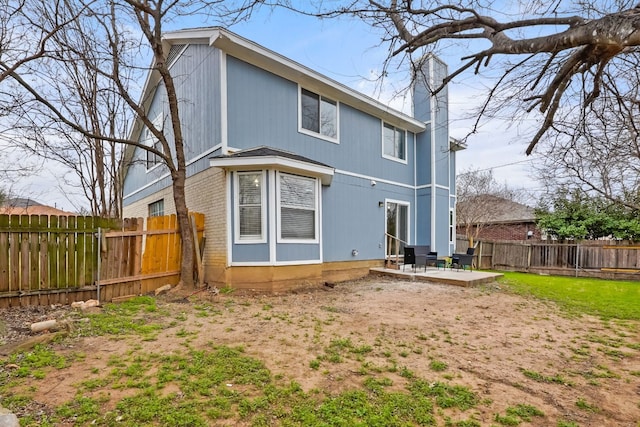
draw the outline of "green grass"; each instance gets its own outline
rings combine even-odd
[[[532,295],[538,298],[555,302],[572,314],[592,314],[607,319],[611,318],[633,320],[640,320],[640,282],[604,280],[600,279],[551,276],[545,276],[533,274],[509,272],[504,272],[504,277],[499,279],[500,282],[519,294]]]

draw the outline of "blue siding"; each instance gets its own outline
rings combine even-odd
[[[416,136],[416,155],[415,159],[416,165],[416,186],[427,185],[431,184],[432,179],[431,172],[432,157],[431,144],[432,139],[431,134],[431,124],[427,124],[427,128],[425,132],[421,133]]]
[[[388,199],[403,201],[409,203],[410,212],[410,236],[413,236],[414,224],[414,189],[405,188],[381,183],[371,186],[370,180],[337,174],[334,178],[331,187],[323,187],[323,252],[325,261],[361,260],[366,259],[380,259],[384,258],[385,229],[386,219],[384,207],[379,207],[379,202]],[[352,256],[352,249],[358,250],[358,256]]]
[[[432,195],[432,191],[430,187],[426,188],[418,189],[416,203],[417,208],[416,221],[416,232],[417,236],[416,240],[416,244],[423,245],[433,245],[431,233],[431,217]]]
[[[432,245],[436,247],[439,254],[450,254],[449,250],[449,202],[450,196],[448,190],[439,188],[436,188],[436,201],[435,224],[436,234],[435,239],[432,239]]]
[[[195,160],[200,155],[221,142],[221,131],[219,64],[220,52],[205,45],[190,45],[171,68],[179,100],[179,111],[185,143],[185,154],[188,162],[193,161],[187,171],[188,177],[209,167],[208,158]],[[133,162],[128,171],[123,184],[123,194],[127,196],[136,190],[150,184],[147,188],[124,200],[125,206],[171,185],[170,177],[159,179],[168,172],[165,166],[159,166],[148,172],[145,165],[146,151],[136,148],[133,158]],[[167,114],[165,87],[160,83],[151,102],[148,117],[153,120],[164,109]],[[164,125],[164,131],[168,138],[172,138],[173,133],[167,115]],[[137,142],[145,142],[141,139]]]
[[[228,128],[228,145],[233,148],[244,149],[260,146],[270,146],[292,151],[296,148],[291,143],[297,133],[297,85],[258,68],[245,63],[231,56],[227,56],[227,106]]]
[[[233,244],[233,262],[269,262],[269,245],[265,243],[266,244]]]
[[[276,244],[276,254],[278,262],[297,261],[305,261],[309,260],[314,261],[320,259],[320,249],[319,244],[306,244],[284,243]]]
[[[298,85],[294,83],[229,56],[227,60],[228,88],[228,143],[230,147],[244,149],[260,146],[271,146],[298,154],[324,163],[337,169],[407,184],[413,185],[413,166],[410,160],[405,164],[382,158],[382,123],[380,119],[361,112],[345,104],[339,104],[340,143],[338,144],[298,132]],[[413,134],[407,133],[407,159],[413,159]]]

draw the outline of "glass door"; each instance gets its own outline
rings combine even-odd
[[[399,253],[403,254],[405,245],[408,241],[409,233],[409,205],[401,203],[386,201],[386,233],[394,237],[399,240],[391,239],[386,239],[387,244],[386,253],[389,255],[395,255],[396,251],[395,245],[398,244]]]

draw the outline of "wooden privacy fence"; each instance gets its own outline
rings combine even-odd
[[[157,287],[159,282],[176,283],[180,268],[180,242],[175,216],[149,218],[146,222],[141,218],[119,220],[85,216],[0,215],[0,307],[19,305],[44,305],[96,298],[106,302],[118,296],[145,293]],[[199,237],[198,244],[204,241],[204,214],[191,214],[195,232]]]
[[[99,227],[117,227],[117,221],[108,219],[82,216],[10,215],[0,215],[0,297],[7,302],[7,298],[20,298],[25,305],[40,304],[42,294],[53,295],[66,292],[70,288],[74,288],[81,293],[93,284],[98,252],[95,234]],[[57,302],[57,296],[50,299]]]
[[[478,268],[487,269],[509,270],[563,275],[640,280],[640,245],[627,242],[613,241],[588,241],[576,243],[531,242],[493,241],[479,241],[476,248],[476,264]],[[457,239],[457,252],[465,251],[468,246],[467,240]]]
[[[181,257],[181,244],[176,215],[152,217],[146,219],[146,229],[144,229],[145,222],[143,218],[133,218],[125,220],[121,230],[109,230],[101,235],[101,259],[97,282],[100,300],[109,301],[117,296],[144,294],[168,283],[175,284],[179,280]],[[200,261],[204,242],[204,215],[200,213],[190,213],[192,228],[189,232],[196,236],[196,261]],[[202,280],[202,272],[198,271],[199,276]]]

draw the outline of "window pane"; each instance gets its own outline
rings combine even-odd
[[[396,157],[397,157],[404,160],[405,158],[405,132],[396,129],[395,133],[395,137]]]
[[[251,173],[238,173],[238,197],[239,231],[240,239],[257,239],[262,237],[262,182],[263,176],[261,172],[255,172]]]
[[[261,173],[255,174],[245,174],[239,175],[239,205],[254,204],[260,204],[261,200]]]
[[[333,138],[337,138],[337,107],[335,102],[323,98],[321,101],[321,106],[320,110],[321,114],[321,134]]]
[[[315,239],[315,212],[311,210],[306,210],[282,207],[281,212],[282,238],[303,239]]]
[[[392,126],[385,124],[383,128],[383,150],[384,155],[391,156],[395,156],[395,139],[394,141],[395,135],[394,129]]]
[[[262,234],[261,206],[245,206],[240,208],[240,237],[260,237]]]
[[[281,177],[281,205],[293,206],[310,209],[315,209],[315,181],[298,177],[283,174]]]
[[[164,199],[159,200],[148,205],[149,216],[151,217],[160,216],[164,215]]]
[[[320,113],[319,96],[302,88],[301,93],[301,102],[302,128],[316,132],[320,132],[319,125],[319,117]]]

